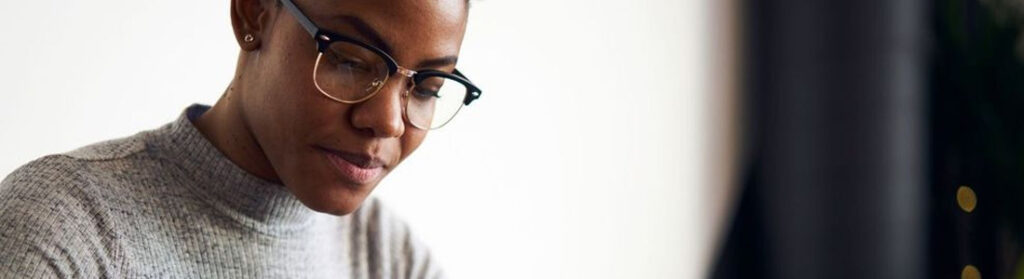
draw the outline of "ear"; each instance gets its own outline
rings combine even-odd
[[[269,10],[263,5],[264,0],[232,0],[231,5],[231,19],[236,40],[243,51],[251,51],[259,49],[263,35],[264,29],[268,28],[268,22],[266,17],[269,15]]]

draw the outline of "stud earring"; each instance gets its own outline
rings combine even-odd
[[[250,43],[254,41],[254,39],[253,35],[250,34],[246,34],[243,39],[244,41],[245,42]]]

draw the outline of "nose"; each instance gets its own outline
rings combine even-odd
[[[381,138],[401,137],[404,133],[405,127],[405,122],[403,116],[403,95],[406,89],[406,79],[398,77],[392,77],[386,85],[370,99],[354,105],[351,112],[350,120],[353,126],[357,129],[363,131],[369,136]]]

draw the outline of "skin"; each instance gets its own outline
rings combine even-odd
[[[231,14],[236,40],[241,48],[235,76],[227,91],[211,109],[195,121],[197,128],[234,163],[255,176],[285,185],[305,206],[317,211],[342,216],[355,211],[382,179],[414,151],[428,133],[405,122],[403,116],[403,94],[409,79],[393,76],[376,96],[357,104],[343,104],[329,100],[318,92],[312,81],[312,71],[317,54],[313,40],[290,13],[274,1],[252,0],[233,0]],[[390,54],[401,66],[417,70],[422,62],[458,55],[465,30],[467,14],[465,0],[356,0],[334,1],[295,0],[296,5],[321,28],[374,43],[341,17],[350,16],[359,18],[379,34],[382,40],[390,46]],[[355,183],[342,176],[318,146],[346,152],[369,155],[380,159],[384,164],[381,174],[368,183]],[[431,65],[430,69],[451,72],[456,65],[449,63],[444,65]],[[249,43],[244,40],[245,34],[251,34],[255,39]]]

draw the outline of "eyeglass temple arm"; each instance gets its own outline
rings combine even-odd
[[[319,32],[319,28],[307,17],[304,14],[291,0],[280,0],[289,11],[309,34],[314,38]]]
[[[453,74],[463,79],[468,83],[467,85],[471,88],[466,97],[464,98],[463,103],[464,105],[468,105],[478,98],[482,95],[482,91],[474,84],[463,74],[457,69],[453,70]]]

